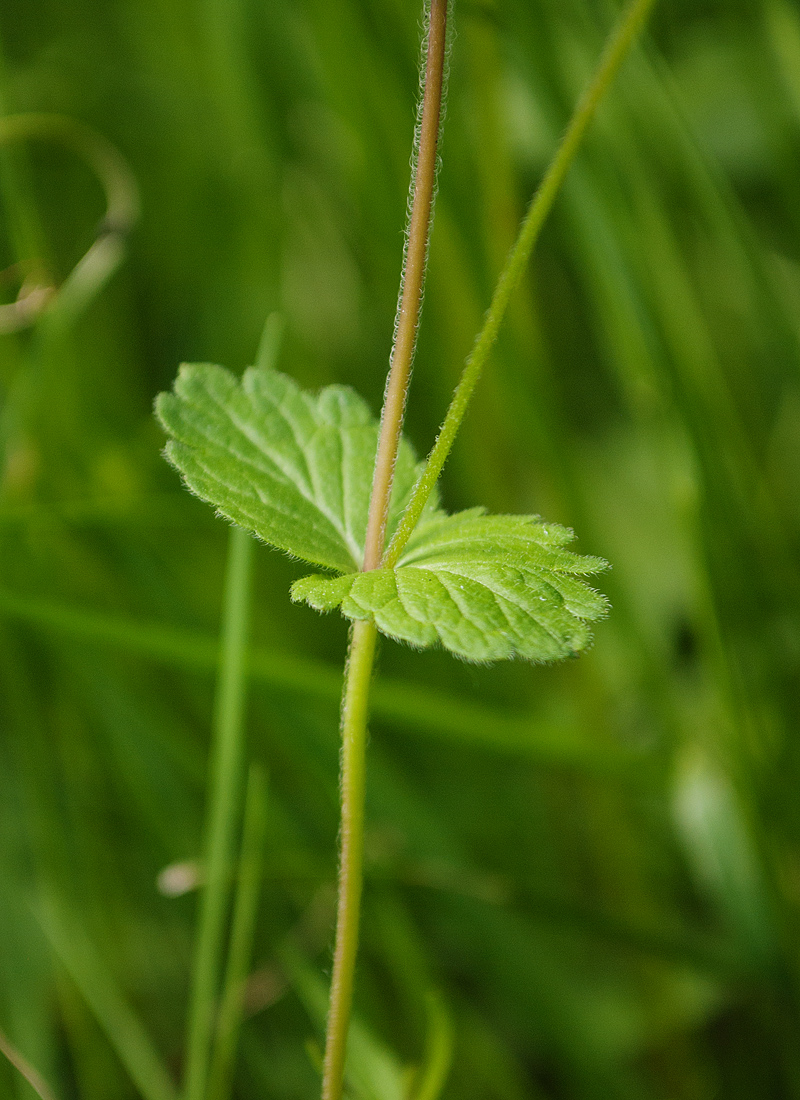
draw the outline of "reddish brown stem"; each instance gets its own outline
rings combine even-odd
[[[396,331],[382,414],[379,442],[374,473],[363,565],[364,571],[377,568],[383,554],[389,503],[416,340],[424,280],[435,183],[438,138],[440,127],[446,44],[447,0],[431,0],[422,116],[418,134],[412,204]]]

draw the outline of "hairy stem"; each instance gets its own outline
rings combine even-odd
[[[394,470],[399,443],[417,333],[426,265],[434,192],[444,79],[447,30],[447,0],[431,0],[422,112],[415,153],[416,168],[412,181],[413,194],[395,337],[382,413],[380,434],[374,474],[365,546],[363,570],[371,570],[379,565],[384,549],[386,524]]]
[[[364,803],[368,700],[378,630],[372,621],[358,620],[352,626],[342,706],[341,805],[341,830],[336,937],[328,1016],[321,1100],[338,1100],[342,1097],[344,1069],[358,939],[363,870]]]
[[[494,344],[512,294],[521,281],[531,253],[588,126],[650,10],[655,0],[632,0],[609,38],[593,77],[577,106],[568,127],[535,195],[498,283],[483,325],[463,371],[436,441],[423,472],[417,482],[406,510],[381,563],[384,567],[394,567],[418,521],[449,454],[486,361]]]
[[[383,553],[389,502],[418,327],[434,195],[438,140],[441,122],[446,53],[448,0],[430,0],[422,112],[417,134],[411,208],[394,343],[382,415],[365,542],[364,571],[378,567]],[[352,626],[342,705],[341,832],[336,934],[328,1016],[322,1088],[322,1100],[341,1100],[358,939],[363,870],[363,837],[368,698],[378,632],[373,621],[356,621]]]

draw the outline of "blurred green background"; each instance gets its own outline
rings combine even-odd
[[[664,0],[600,112],[543,236],[442,482],[446,506],[539,513],[578,530],[578,549],[613,563],[602,583],[614,606],[589,655],[559,667],[477,667],[383,643],[369,749],[367,871],[357,1009],[361,1027],[352,1095],[360,1100],[399,1100],[427,1048],[455,1044],[445,1098],[483,1100],[693,1100],[800,1096],[800,10],[792,0]],[[0,339],[0,1027],[65,1100],[137,1096],[131,1066],[180,1076],[196,893],[171,898],[156,883],[161,870],[199,855],[227,527],[180,488],[150,409],[183,360],[220,362],[238,372],[254,358],[266,315],[278,309],[287,323],[280,367],[308,386],[349,382],[378,410],[388,357],[399,270],[416,94],[420,4],[404,0],[2,0],[0,110],[50,112],[87,123],[122,153],[141,192],[141,215],[122,266],[91,298]],[[270,775],[264,878],[235,1096],[300,1100],[317,1095],[318,1002],[330,965],[337,825],[337,712],[346,625],[289,603],[286,590],[303,567],[258,547],[248,752]],[[421,454],[428,450],[522,214],[618,9],[606,0],[458,0],[438,205],[407,430]],[[0,255],[5,303],[33,272],[60,283],[97,236],[104,193],[76,151],[39,139],[2,145]],[[0,1096],[33,1096],[4,1063]]]

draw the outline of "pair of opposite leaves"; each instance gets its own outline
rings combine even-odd
[[[193,492],[216,507],[223,516],[291,555],[338,574],[305,576],[292,585],[291,597],[324,612],[338,607],[348,619],[373,619],[381,633],[423,648],[438,642],[459,657],[477,662],[516,657],[545,662],[577,654],[591,638],[588,624],[604,615],[608,602],[580,579],[606,568],[602,559],[577,555],[564,548],[574,537],[571,531],[530,516],[487,515],[481,507],[448,516],[432,497],[395,567],[360,572],[379,427],[363,400],[352,389],[334,384],[313,395],[301,390],[293,380],[271,368],[249,368],[240,381],[222,367],[202,364],[182,366],[172,393],[159,395],[156,411],[170,438],[165,453]],[[420,470],[410,444],[403,438],[397,459],[386,537],[395,531]]]

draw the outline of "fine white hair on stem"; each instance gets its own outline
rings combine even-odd
[[[362,566],[364,570],[376,569],[383,553],[390,497],[419,325],[437,174],[448,35],[450,0],[430,0],[426,2],[421,71],[422,94],[417,116],[400,286],[388,378],[384,396]]]
[[[410,181],[407,195],[401,273],[393,330],[391,359],[394,355],[405,285],[410,231],[420,145],[429,41],[431,10],[431,0],[427,0],[420,21],[421,46],[418,70],[419,88],[416,110],[414,135],[410,160]],[[435,211],[441,155],[440,145],[446,113],[452,45],[454,37],[453,0],[447,0],[447,19],[441,101],[437,141],[436,165],[429,227],[424,260],[426,274],[431,235]],[[420,290],[420,313],[424,295],[425,277]]]

